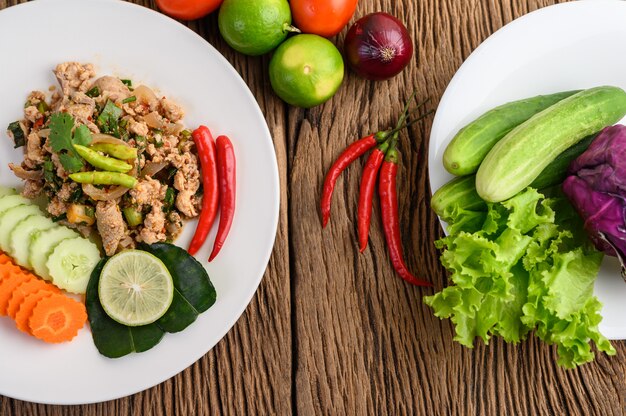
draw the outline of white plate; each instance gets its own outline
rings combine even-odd
[[[277,227],[279,204],[278,170],[272,140],[263,116],[253,96],[237,73],[215,49],[200,37],[176,21],[143,7],[117,1],[41,0],[0,11],[0,92],[0,127],[21,118],[21,109],[27,95],[32,89],[45,89],[56,82],[51,71],[57,63],[70,60],[95,63],[98,74],[111,73],[153,86],[182,105],[186,111],[185,124],[190,127],[206,124],[217,134],[228,134],[235,146],[238,171],[237,208],[230,235],[218,258],[206,267],[218,293],[217,303],[182,333],[165,335],[164,340],[150,351],[113,360],[100,356],[92,341],[89,329],[85,328],[73,342],[59,345],[47,345],[19,332],[9,318],[0,318],[0,394],[28,401],[57,404],[80,404],[115,399],[149,388],[175,375],[199,359],[223,337],[242,313],[254,294],[269,260]],[[2,127],[0,134],[0,184],[19,184],[7,167],[9,161],[20,162],[22,149],[14,150]],[[177,243],[186,248],[195,228],[195,223],[189,223]],[[205,264],[215,232],[215,226],[198,258]]]
[[[603,85],[614,85],[626,89],[626,56],[623,52],[626,44],[626,2],[590,0],[567,3],[541,9],[515,20],[489,37],[468,58],[453,77],[440,102],[432,127],[429,152],[429,169],[431,188],[433,192],[453,177],[442,166],[442,155],[445,147],[460,128],[491,108],[510,101],[536,95]],[[626,285],[620,277],[618,261],[607,255],[595,286],[595,293],[604,305],[600,330],[609,339],[626,339]]]

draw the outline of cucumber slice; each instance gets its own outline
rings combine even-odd
[[[20,195],[6,195],[0,198],[0,214],[10,208],[20,205],[29,205],[33,203],[30,200]]]
[[[17,192],[15,188],[6,187],[4,186],[0,186],[0,198],[1,198],[8,195],[13,195],[17,194]]]
[[[31,215],[18,223],[10,233],[9,240],[9,253],[19,265],[31,269],[33,268],[29,261],[29,248],[31,244],[34,233],[52,228],[56,225],[52,220],[42,215]]]
[[[58,287],[72,293],[84,294],[88,285],[91,273],[101,259],[100,252],[97,246],[90,241],[81,237],[63,240],[57,245],[49,256],[46,263],[46,267],[52,279],[52,283]]]
[[[37,205],[19,205],[8,209],[0,214],[0,248],[5,252],[9,252],[10,233],[20,221],[32,215],[39,215],[42,213]]]
[[[66,227],[57,225],[47,230],[37,231],[33,236],[29,251],[29,261],[36,274],[45,280],[52,279],[46,265],[48,258],[56,246],[62,241],[69,238],[75,238],[80,237],[78,233]]]

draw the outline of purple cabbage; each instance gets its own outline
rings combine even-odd
[[[569,169],[569,175],[563,183],[563,190],[585,222],[585,228],[596,248],[609,255],[618,257],[622,265],[622,275],[624,276],[626,253],[626,126],[616,125],[605,128],[593,141],[588,149],[571,163]]]

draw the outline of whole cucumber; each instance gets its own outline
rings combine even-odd
[[[487,208],[486,203],[478,194],[475,187],[476,175],[468,175],[461,177],[457,177],[446,183],[433,194],[431,200],[431,207],[438,216],[447,221],[455,206],[459,208],[471,211],[486,211]],[[543,170],[540,174],[529,186],[536,189],[541,190],[562,183],[567,175],[567,171],[570,163],[587,149],[597,135],[591,135],[570,147],[560,154],[547,166]]]
[[[585,90],[566,98],[534,116],[511,131],[491,149],[479,167],[476,177],[476,186],[478,194],[487,202],[500,202],[513,196],[532,183],[535,178],[563,151],[584,138],[620,120],[626,113],[626,93],[620,87],[602,86]]]
[[[476,172],[480,164],[494,145],[511,130],[541,111],[566,98],[578,92],[577,90],[537,96],[507,103],[488,111],[461,129],[447,146],[443,155],[443,163],[446,170],[454,175],[461,176]]]

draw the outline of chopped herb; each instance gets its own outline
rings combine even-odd
[[[95,216],[95,211],[93,207],[89,206],[85,206],[85,215],[86,215],[91,218],[94,218]]]
[[[50,219],[54,222],[58,222],[62,220],[65,220],[67,217],[66,213],[64,213],[58,216],[54,216]]]
[[[54,163],[49,159],[44,161],[43,168],[44,181],[53,191],[57,190],[59,187],[57,183],[57,177],[55,173]]]
[[[125,128],[127,126],[128,122],[128,120],[123,118],[123,119],[120,120],[119,125],[120,127]]]
[[[193,133],[189,130],[186,129],[181,131],[181,136],[185,138],[185,139],[189,139]]]
[[[108,100],[105,106],[100,114],[97,119],[97,123],[102,133],[110,134],[116,137],[119,137],[119,119],[123,111],[112,102],[113,101]]]
[[[79,202],[82,196],[83,196],[83,192],[81,187],[79,187],[75,189],[70,196],[68,202],[74,203]]]
[[[50,133],[49,137],[50,145],[53,151],[59,154],[59,159],[65,170],[71,173],[79,171],[83,166],[83,161],[73,148],[72,131],[74,124],[74,119],[69,113],[55,113],[50,118]]]
[[[166,191],[163,203],[162,211],[165,213],[168,213],[172,211],[174,205],[175,197],[175,192],[174,188],[170,187],[168,187]]]
[[[146,142],[146,138],[145,136],[137,135],[135,138],[136,143],[142,143],[142,144]]]
[[[24,104],[24,108],[26,108],[32,105],[31,104],[31,103],[28,99]]]
[[[154,145],[157,148],[161,148],[164,144],[163,140],[155,140]]]
[[[128,87],[132,87],[132,80],[128,79],[121,79],[121,82]]]
[[[160,135],[164,132],[160,129],[153,129],[153,134],[156,135]]]
[[[91,143],[92,139],[92,135],[90,131],[86,125],[80,125],[74,130],[73,137],[73,143],[80,145],[87,146]]]
[[[19,121],[14,121],[8,125],[7,129],[9,136],[12,136],[14,141],[14,149],[25,145],[25,135]]]
[[[49,108],[49,107],[45,101],[40,101],[38,105],[37,106],[39,113],[44,114]]]
[[[92,98],[99,96],[101,94],[100,90],[98,86],[94,86],[86,92],[86,95]]]
[[[127,103],[133,102],[137,100],[136,96],[131,96],[127,98],[126,97],[123,101],[122,99],[122,103],[126,104]]]

